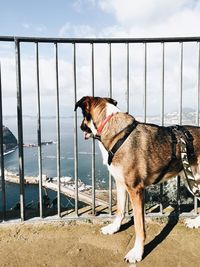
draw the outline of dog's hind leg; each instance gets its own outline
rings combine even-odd
[[[136,235],[135,242],[134,246],[133,247],[127,254],[124,258],[126,262],[134,263],[142,260],[143,252],[144,252],[145,232],[144,217],[143,188],[144,190],[143,185],[139,184],[133,188],[128,187],[128,190],[130,197],[131,202],[133,207],[134,215],[135,235]]]
[[[101,232],[106,235],[110,234],[114,234],[115,233],[119,230],[123,219],[124,219],[125,213],[126,199],[127,195],[125,185],[122,183],[116,181],[117,197],[117,214],[115,220],[110,224],[102,228],[101,227]]]

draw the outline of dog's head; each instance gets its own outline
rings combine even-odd
[[[98,125],[101,121],[101,120],[105,119],[106,115],[106,108],[108,103],[114,105],[112,106],[117,106],[117,101],[116,101],[111,98],[103,98],[99,97],[83,96],[75,105],[75,112],[79,106],[82,110],[83,118],[83,120],[80,127],[84,134],[85,139],[89,139],[89,138],[94,136],[96,133],[98,126]]]

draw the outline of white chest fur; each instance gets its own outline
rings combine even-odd
[[[120,181],[124,181],[123,177],[122,168],[119,166],[113,166],[113,164],[109,165],[108,164],[108,154],[107,150],[106,150],[101,142],[99,142],[99,146],[102,154],[103,160],[103,164],[106,165],[107,165],[108,169],[111,174],[115,179],[115,180]],[[108,103],[107,102],[106,109],[106,116],[109,116],[110,114],[120,112],[120,110],[115,105]],[[93,130],[94,132],[94,129]]]
[[[114,166],[111,162],[111,165],[108,165],[108,154],[107,150],[106,150],[101,142],[99,142],[99,146],[102,154],[103,160],[103,164],[106,165],[107,165],[109,171],[116,181],[120,182],[124,182],[123,172],[122,171],[122,167],[120,166]]]
[[[103,145],[99,140],[98,144],[99,142],[99,147],[101,151],[103,160],[103,164],[106,165],[107,165],[108,159],[108,153],[106,149],[105,149]]]

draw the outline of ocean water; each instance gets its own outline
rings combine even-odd
[[[42,126],[42,141],[54,141],[54,144],[46,145],[42,146],[42,173],[50,177],[57,177],[57,158],[56,154],[57,148],[57,143],[56,118],[42,118],[41,124]],[[73,122],[73,118],[60,118],[61,136],[61,176],[67,176],[74,177],[74,139],[73,135],[74,129]],[[78,127],[78,176],[81,181],[88,185],[91,185],[92,169],[92,140],[84,141],[83,134]],[[24,147],[24,168],[25,176],[38,176],[38,147]],[[108,188],[108,172],[106,167],[102,163],[102,156],[97,144],[95,145],[95,166],[96,188]],[[25,117],[23,120],[23,132],[24,144],[37,144],[37,119],[32,117]],[[17,185],[6,183],[7,209],[11,208],[15,203],[19,201],[19,185]],[[4,157],[4,164],[6,169],[13,172],[18,173],[18,167],[19,163],[18,158],[18,150],[14,150],[16,151]],[[38,201],[38,186],[26,186],[25,188],[26,204],[33,200],[34,201]],[[4,121],[4,125],[8,127],[17,138],[17,125],[16,118],[6,118]],[[55,192],[50,192],[53,197],[57,196]],[[68,204],[68,200],[62,199],[63,203]],[[78,125],[80,125],[80,119],[78,119]],[[0,210],[1,208],[1,201],[0,203]]]

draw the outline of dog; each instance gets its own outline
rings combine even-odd
[[[82,109],[83,119],[80,127],[84,134],[85,139],[94,138],[98,139],[103,158],[103,163],[107,165],[108,169],[114,178],[116,183],[117,199],[117,213],[116,217],[112,223],[102,228],[101,231],[104,234],[114,234],[119,230],[125,215],[126,196],[128,192],[133,209],[134,217],[135,234],[136,236],[133,248],[129,251],[125,257],[125,262],[133,263],[141,261],[144,251],[145,238],[144,201],[143,193],[145,188],[150,185],[162,182],[180,174],[183,170],[183,165],[181,160],[180,149],[178,138],[178,132],[169,127],[158,126],[158,125],[139,122],[130,114],[121,112],[117,105],[117,101],[107,97],[103,98],[99,97],[83,96],[75,105],[75,111],[78,107]],[[184,126],[184,132],[192,137],[192,145],[188,146],[190,150],[189,160],[196,182],[200,185],[200,128],[195,126]],[[200,215],[194,221],[190,219],[187,223],[190,227],[196,227],[200,226]]]

